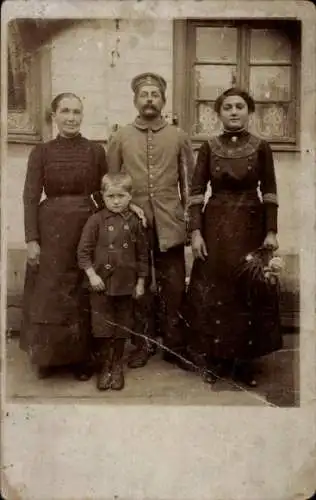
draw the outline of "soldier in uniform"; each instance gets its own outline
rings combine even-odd
[[[152,73],[143,73],[132,80],[131,86],[134,93],[134,104],[139,114],[132,123],[119,129],[111,139],[107,153],[109,172],[119,172],[124,164],[133,180],[133,202],[143,209],[148,223],[151,260],[161,301],[160,310],[163,312],[159,328],[165,345],[169,350],[164,351],[164,360],[177,363],[178,357],[170,353],[183,353],[184,346],[178,320],[178,314],[185,290],[185,264],[184,249],[186,237],[186,218],[190,185],[194,167],[194,157],[190,142],[185,132],[170,124],[162,117],[161,113],[166,101],[166,81],[159,75]],[[155,335],[150,329],[151,321],[153,317],[152,297],[150,293],[150,278],[146,284],[146,297],[138,311],[138,328],[140,332]],[[133,368],[144,366],[148,359],[148,344],[140,339],[128,365]]]
[[[104,209],[90,217],[83,230],[78,249],[78,259],[79,267],[84,270],[89,280],[91,291],[92,330],[96,341],[98,355],[101,359],[101,368],[96,385],[100,391],[109,389],[120,390],[124,388],[123,357],[126,339],[130,337],[130,330],[133,326],[133,308],[132,295],[138,300],[144,293],[144,281],[148,271],[148,252],[146,246],[146,240],[141,221],[130,209],[132,182],[130,177],[126,172],[113,175],[105,175],[102,181],[101,191],[105,205]]]

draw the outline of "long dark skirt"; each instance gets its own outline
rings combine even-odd
[[[32,362],[40,366],[55,366],[82,362],[86,360],[89,354],[90,346],[90,312],[88,290],[82,287],[83,275],[77,266],[76,252],[82,229],[93,209],[88,197],[72,196],[45,199],[40,205],[39,214],[40,245],[41,249],[39,266],[33,267],[27,265],[25,280],[23,314],[20,341],[20,347],[28,353]]]
[[[202,232],[207,246],[208,256],[205,261],[198,259],[194,261],[184,309],[184,316],[189,327],[188,342],[192,350],[211,358],[224,359],[251,359],[267,354],[282,347],[279,319],[279,306],[277,293],[269,296],[256,308],[247,303],[236,287],[233,275],[235,268],[242,258],[262,245],[265,234],[265,223],[263,206],[257,198],[246,193],[223,193],[210,198],[203,215],[203,227]]]

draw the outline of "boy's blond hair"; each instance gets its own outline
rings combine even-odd
[[[106,192],[109,187],[114,185],[122,187],[123,190],[128,192],[129,193],[133,192],[132,191],[132,179],[130,175],[125,171],[122,171],[118,173],[109,173],[104,175],[101,181],[101,190],[103,193]]]

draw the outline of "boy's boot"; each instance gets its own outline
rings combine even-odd
[[[100,370],[97,377],[97,386],[98,390],[103,391],[108,390],[111,385],[111,354],[112,356],[111,341],[106,339],[103,346],[102,346],[100,354],[103,360]]]
[[[114,343],[113,353],[112,360],[112,366],[111,373],[112,371],[111,384],[111,389],[119,391],[123,389],[125,385],[124,373],[123,368],[123,357],[124,353],[125,339],[117,339]]]
[[[97,377],[97,386],[98,390],[102,391],[107,390],[110,388],[111,384],[111,377],[110,362],[108,361],[103,364],[103,365]]]

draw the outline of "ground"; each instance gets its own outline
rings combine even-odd
[[[220,380],[212,387],[203,383],[201,379],[197,374],[184,371],[161,360],[159,353],[152,358],[146,367],[134,370],[126,370],[126,388],[121,392],[111,392],[101,393],[96,389],[94,378],[86,382],[79,382],[73,379],[72,375],[66,371],[62,371],[48,379],[38,380],[28,361],[27,357],[24,352],[20,351],[17,338],[9,338],[7,342],[6,371],[6,394],[9,400],[19,402],[27,401],[33,403],[51,399],[72,402],[90,401],[94,403],[152,404],[193,405],[217,405],[264,406],[269,405],[284,406],[298,406],[299,364],[298,335],[294,334],[284,335],[284,349],[263,358],[258,363],[259,373],[257,378],[259,386],[255,389],[248,389],[234,385],[231,380]]]

